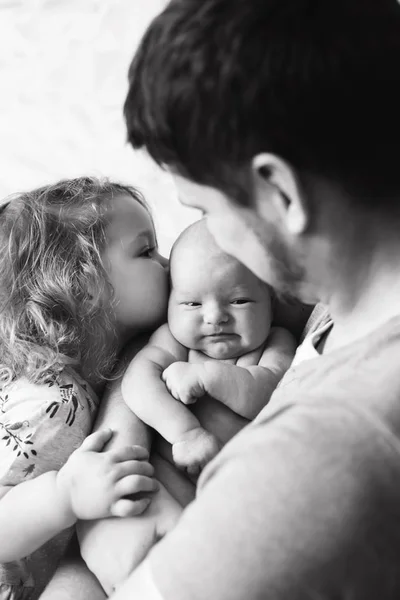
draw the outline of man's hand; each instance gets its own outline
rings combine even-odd
[[[205,430],[200,426],[186,433],[185,437],[173,444],[172,449],[173,458],[176,465],[180,468],[186,470],[189,476],[196,478],[205,466],[220,450],[220,446],[215,436]]]
[[[203,397],[206,393],[200,377],[199,365],[178,361],[173,363],[163,371],[162,378],[170,394],[177,400],[187,405],[195,403],[197,399]]]
[[[104,446],[110,439],[112,435],[112,430],[102,430],[94,433],[86,438],[82,444],[70,457],[67,462],[60,470],[57,475],[57,486],[60,493],[60,501],[65,504],[65,509],[78,519],[89,520],[113,516],[120,517],[139,515],[147,508],[151,501],[151,495],[158,490],[159,483],[153,478],[154,469],[148,461],[149,456],[147,450],[139,446],[127,446],[113,450],[103,451]],[[141,494],[136,498],[125,498],[132,494]]]

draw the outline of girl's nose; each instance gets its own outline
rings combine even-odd
[[[157,251],[156,258],[156,259],[162,267],[166,269],[168,266],[169,268],[169,263],[168,259],[163,256],[159,253]]]

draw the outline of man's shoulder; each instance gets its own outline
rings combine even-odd
[[[324,305],[320,303],[316,305],[307,322],[305,326],[300,339],[300,343],[304,341],[307,336],[313,333],[321,328],[330,321],[331,321],[331,317],[328,308]]]

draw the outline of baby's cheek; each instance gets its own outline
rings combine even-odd
[[[192,316],[178,310],[176,311],[170,311],[168,321],[171,332],[175,339],[184,346],[190,349],[194,349],[197,347],[196,340],[198,333],[198,329]]]
[[[252,346],[257,347],[263,343],[269,335],[270,327],[270,320],[267,312],[258,311],[250,316],[245,327],[247,331],[248,342],[250,347]]]

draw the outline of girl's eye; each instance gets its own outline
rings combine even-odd
[[[241,298],[243,299],[237,299],[232,301],[231,303],[234,305],[242,305],[250,302],[250,300],[245,298]]]
[[[155,250],[155,247],[149,247],[142,250],[139,255],[141,257],[147,258],[151,258],[151,257]]]

